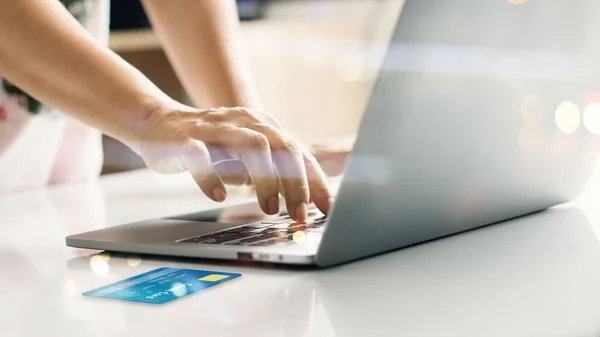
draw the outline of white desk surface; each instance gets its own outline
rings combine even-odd
[[[537,336],[598,336],[600,332],[600,206],[600,178],[593,178],[579,202],[520,220],[502,224],[327,270],[288,269],[188,260],[112,256],[109,261],[90,263],[92,252],[67,248],[63,238],[69,234],[146,218],[189,212],[212,207],[189,181],[170,183],[144,171],[108,177],[98,184],[64,187],[0,196],[0,336],[48,337],[119,336],[161,337],[170,336],[313,336],[317,337],[390,336],[532,337]],[[163,266],[218,270],[243,273],[243,278],[158,306],[83,297],[82,292]]]

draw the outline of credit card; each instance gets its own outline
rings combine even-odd
[[[161,268],[142,274],[141,274],[82,294],[85,296],[97,297],[155,304],[162,304],[173,300],[205,289],[228,281],[240,277],[242,274],[211,271],[173,268]]]

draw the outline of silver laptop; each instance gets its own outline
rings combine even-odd
[[[149,220],[67,237],[67,246],[114,251],[216,259],[247,260],[292,264],[334,265],[409,246],[539,211],[576,198],[593,171],[599,151],[600,117],[600,19],[600,2],[596,0],[406,0],[360,128],[355,148],[350,158],[332,212],[326,217],[314,210],[306,223],[294,223],[288,216],[246,224],[228,224],[213,222],[219,210],[175,217]]]

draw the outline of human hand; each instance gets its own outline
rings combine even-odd
[[[201,190],[214,201],[221,202],[225,200],[227,192],[224,184],[253,184],[261,210],[267,214],[277,214],[279,210],[279,193],[281,188],[285,197],[286,205],[291,218],[297,221],[305,221],[308,213],[308,204],[311,199],[323,213],[327,214],[333,202],[325,174],[312,154],[280,127],[272,117],[262,112],[243,108],[223,108],[203,110],[196,109],[177,103],[168,103],[153,109],[144,121],[140,144],[140,154],[149,168],[160,173],[177,173],[186,171],[190,172]]]
[[[355,136],[351,136],[341,138],[324,140],[307,146],[309,150],[317,160],[323,170],[328,176],[333,177],[341,175],[346,165],[348,157],[352,149],[355,142]],[[242,207],[233,207],[224,209],[218,220],[219,222],[228,223],[247,223],[264,220],[270,217],[263,213],[257,204],[249,204]],[[337,183],[334,183],[330,190],[335,196]]]

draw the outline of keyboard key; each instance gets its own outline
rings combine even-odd
[[[258,237],[251,238],[243,240],[238,244],[243,245],[248,245],[259,242],[264,241],[271,239],[275,239],[279,237],[280,236],[276,233],[270,233],[268,234],[262,235]]]
[[[273,240],[274,242],[274,244],[280,244],[287,243],[291,242],[293,237],[293,233],[288,233],[287,235],[278,237]]]
[[[269,228],[281,229],[285,229],[289,228],[289,227],[292,223],[289,222],[289,221],[285,221],[287,222],[275,225],[270,226]]]
[[[238,240],[243,238],[248,237],[248,235],[244,233],[238,233],[240,234],[235,234],[231,235],[223,236],[216,238],[209,238],[208,240],[204,241],[200,241],[200,243],[213,244],[221,244],[235,240]]]
[[[271,223],[257,222],[259,223],[248,224],[250,225],[246,225],[242,228],[253,229],[257,229],[264,228],[272,226],[272,224]]]
[[[199,237],[201,240],[211,238],[217,238],[231,235],[236,234],[238,233],[228,232],[216,232],[218,233],[213,233],[205,235],[203,235]]]
[[[223,244],[227,245],[238,245],[242,246],[261,241],[267,240],[272,238],[276,238],[280,235],[277,233],[266,233],[264,234],[260,234],[255,236],[243,238],[238,240],[227,242]]]
[[[257,234],[253,235],[247,235],[243,237],[235,238],[233,240],[229,240],[224,242],[220,242],[219,244],[226,245],[242,245],[248,240],[262,236],[263,234]]]
[[[191,238],[180,241],[180,242],[189,243],[200,243],[198,242],[202,239],[199,237],[193,237],[195,238]]]
[[[241,227],[239,227],[231,229],[226,230],[219,233],[247,233],[251,231],[251,228],[249,228],[245,226]]]
[[[295,232],[289,232],[291,233],[286,233],[275,238],[273,238],[266,240],[256,242],[248,245],[249,246],[269,246],[285,244],[291,244],[300,243],[304,240],[298,242],[294,241],[294,238]]]
[[[281,218],[276,218],[278,219],[267,220],[260,222],[263,224],[272,225],[276,225],[289,222],[290,220],[291,219]]]
[[[192,243],[220,243],[226,238],[228,242],[232,236],[234,238],[237,237],[243,237],[247,236],[251,229],[247,228],[239,227],[223,231],[207,234],[192,238],[181,241],[181,242]]]
[[[285,217],[253,224],[191,238],[181,241],[188,243],[213,244],[239,245],[265,246],[290,242],[294,234],[301,231],[307,233],[311,232],[322,233],[326,224],[326,217],[324,216],[314,220],[310,219],[305,223],[301,223],[295,222],[288,217]]]

